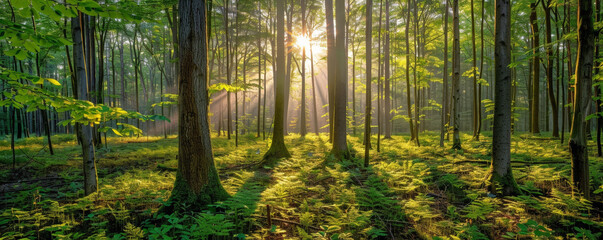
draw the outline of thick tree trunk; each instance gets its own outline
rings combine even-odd
[[[350,155],[347,144],[347,119],[346,112],[348,84],[347,77],[347,55],[345,43],[345,0],[336,0],[336,10],[337,34],[335,48],[337,64],[336,73],[335,101],[334,118],[334,129],[333,148],[331,152],[335,157],[338,160],[349,159]]]
[[[286,147],[284,141],[284,117],[285,105],[284,107],[286,71],[285,70],[285,50],[284,37],[285,33],[284,24],[284,14],[285,10],[284,1],[277,1],[277,37],[276,35],[277,47],[276,72],[277,72],[275,84],[276,89],[275,100],[274,126],[273,135],[271,146],[264,156],[263,164],[272,164],[280,158],[286,157],[287,158],[291,156]]]
[[[180,29],[179,60],[179,67],[179,132],[178,169],[173,190],[170,197],[171,204],[168,210],[198,210],[208,204],[226,199],[230,197],[221,184],[214,163],[210,135],[208,116],[209,97],[208,92],[208,71],[207,52],[206,1],[179,0]],[[188,209],[181,209],[185,205]]]
[[[494,125],[492,149],[492,161],[488,177],[489,187],[489,191],[504,195],[513,195],[521,193],[513,177],[511,166],[511,121],[512,87],[511,69],[508,67],[511,62],[511,11],[510,0],[496,0],[495,11],[496,18],[495,25],[495,93]]]
[[[574,188],[574,192],[578,192],[586,198],[590,198],[589,175],[589,165],[586,132],[587,132],[585,119],[590,103],[592,93],[591,88],[593,64],[594,40],[595,40],[592,16],[592,0],[578,0],[578,15],[577,19],[578,33],[578,49],[575,76],[576,74],[573,114],[573,118],[569,144],[572,163],[572,170],[571,174]]]
[[[72,37],[74,44],[73,59],[74,57],[75,73],[78,83],[77,85],[78,99],[83,100],[90,100],[87,82],[88,81],[87,66],[85,60],[86,56],[86,52],[92,50],[84,47],[85,38],[84,40],[82,36],[88,36],[83,27],[87,24],[87,16],[79,11],[77,18],[72,18]],[[79,132],[79,140],[81,144],[82,152],[84,179],[84,185],[85,195],[88,195],[97,191],[98,187],[97,172],[95,162],[95,151],[93,143],[93,130],[91,126],[87,124],[78,124]]]

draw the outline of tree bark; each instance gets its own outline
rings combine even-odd
[[[449,2],[450,1],[446,0],[445,4],[444,15],[444,30],[444,63],[442,76],[443,76],[442,100],[442,104],[440,134],[440,147],[444,147],[444,136],[446,131],[448,131],[448,123],[446,122],[448,111],[448,58],[448,24],[449,6]],[[409,112],[410,112],[410,96],[408,92],[407,96],[408,98]],[[409,83],[407,78],[407,89]],[[408,66],[407,68],[407,76],[408,74]],[[412,128],[412,120],[411,122],[411,130]]]
[[[291,156],[286,147],[284,141],[284,117],[285,105],[284,107],[286,71],[285,70],[285,50],[284,37],[285,33],[284,24],[284,14],[285,10],[284,1],[279,0],[277,3],[277,34],[276,39],[277,43],[276,78],[275,84],[276,88],[275,101],[274,126],[272,142],[270,148],[263,157],[263,164],[272,164],[277,160],[284,157],[287,158],[291,157]]]
[[[226,200],[229,196],[221,184],[214,163],[210,135],[208,116],[208,107],[209,103],[208,88],[207,33],[207,16],[206,1],[180,0],[179,5],[180,24],[179,39],[183,40],[179,44],[179,80],[179,132],[178,169],[173,190],[170,197],[171,204],[165,210],[198,210],[202,207],[217,201]]]
[[[385,20],[384,43],[384,104],[384,139],[391,139],[391,128],[392,126],[390,114],[391,109],[390,90],[390,33],[389,35],[390,27],[390,4],[389,0],[385,0]]]
[[[547,87],[548,97],[551,105],[552,113],[552,125],[553,123],[552,133],[553,137],[559,137],[558,110],[558,106],[554,92],[553,81],[553,67],[554,61],[553,57],[552,42],[551,9],[548,5],[548,1],[543,1],[543,6],[545,14],[545,19],[546,35],[545,33],[547,66],[546,72],[547,78]]]
[[[513,177],[511,166],[511,123],[512,85],[511,70],[509,66],[511,62],[511,11],[510,0],[496,0],[495,5],[495,90],[494,126],[492,149],[492,160],[489,175],[489,191],[504,195],[513,195],[521,193]]]
[[[453,27],[454,31],[453,52],[453,81],[452,85],[453,89],[453,105],[452,103],[453,123],[452,127],[453,133],[453,142],[452,149],[461,149],[461,144],[459,127],[460,115],[460,38],[459,21],[459,17],[458,0],[453,0]]]
[[[337,34],[335,48],[337,64],[336,73],[335,101],[334,116],[334,129],[333,148],[331,152],[335,157],[338,160],[349,159],[350,155],[347,144],[347,119],[346,112],[348,83],[347,78],[347,56],[345,40],[345,0],[336,0],[336,26]]]
[[[88,65],[85,60],[86,58],[86,52],[92,50],[85,47],[84,41],[86,41],[84,36],[88,37],[87,29],[83,27],[87,24],[87,16],[79,11],[77,18],[72,18],[72,37],[74,44],[73,54],[75,69],[75,73],[78,83],[77,85],[78,99],[83,100],[90,100],[88,85],[87,86],[88,76]],[[84,179],[84,185],[85,195],[88,195],[97,191],[98,187],[97,172],[95,162],[95,151],[93,143],[93,134],[92,127],[88,124],[78,124],[79,132],[79,140],[81,144],[82,152]]]
[[[411,0],[408,0],[407,5],[407,14],[405,34],[406,42],[406,92],[408,113],[409,123],[409,127],[411,134],[411,141],[416,139],[413,121],[413,111],[411,103],[411,99],[410,76],[410,51],[409,36],[410,28],[411,14],[410,16],[411,8]],[[447,45],[447,42],[444,43]]]
[[[371,144],[370,140],[371,134],[371,114],[372,108],[371,104],[372,98],[371,92],[372,88],[372,75],[371,77],[372,69],[372,0],[366,0],[366,11],[365,20],[366,24],[365,33],[366,67],[366,95],[365,120],[364,143],[365,143],[364,162],[364,166],[368,167],[370,159],[370,152]]]
[[[578,0],[578,15],[577,19],[578,33],[578,47],[575,77],[576,75],[573,114],[573,118],[569,144],[572,163],[572,169],[571,173],[574,192],[578,192],[586,198],[590,198],[589,175],[589,165],[586,132],[589,130],[585,128],[586,124],[585,119],[589,107],[590,107],[592,80],[594,41],[595,40],[592,16],[592,0]]]
[[[306,110],[306,85],[305,76],[306,68],[305,70],[306,54],[306,50],[305,45],[302,50],[301,69],[301,98],[300,121],[300,135],[304,138],[307,133]],[[308,37],[306,33],[307,29],[306,24],[307,26],[306,17],[306,0],[301,0],[302,22],[302,36]]]
[[[333,0],[325,0],[326,31],[327,39],[327,60],[328,96],[329,104],[328,102],[329,110],[329,138],[332,143],[334,135],[333,137],[334,124],[333,119],[334,114],[335,96],[335,92],[334,94],[336,76],[335,49],[335,37],[334,33],[333,12]]]
[[[532,31],[533,45],[533,52],[532,69],[533,73],[532,82],[532,96],[531,129],[532,133],[536,134],[540,134],[539,123],[539,96],[540,92],[539,88],[540,68],[540,63],[539,50],[540,46],[539,37],[538,21],[536,8],[539,0],[536,0],[536,2],[530,4],[531,11],[530,18],[531,27]]]

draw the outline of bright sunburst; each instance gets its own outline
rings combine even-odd
[[[306,48],[306,49],[310,48],[310,44],[311,44],[310,40],[305,36],[298,36],[296,39],[296,45],[300,48]]]

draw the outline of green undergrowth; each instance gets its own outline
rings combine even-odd
[[[167,214],[158,212],[168,199],[174,184],[178,153],[176,137],[108,138],[108,144],[96,152],[99,180],[99,193],[83,197],[80,149],[73,134],[52,136],[56,155],[49,155],[43,138],[29,138],[16,141],[16,170],[12,169],[10,142],[0,140],[0,239],[297,239],[600,239],[603,226],[601,219],[603,194],[603,161],[591,151],[590,163],[593,198],[589,200],[571,195],[569,182],[571,166],[566,145],[545,135],[537,137],[526,134],[514,134],[512,144],[513,172],[524,195],[501,198],[485,191],[484,182],[491,156],[490,133],[485,133],[479,141],[472,141],[470,135],[461,134],[464,150],[450,150],[451,141],[443,148],[439,147],[439,134],[426,132],[421,134],[421,147],[414,146],[408,135],[395,135],[392,139],[382,140],[380,152],[376,152],[376,136],[372,136],[373,146],[369,168],[363,167],[363,136],[349,136],[349,146],[354,157],[338,162],[328,154],[330,147],[327,135],[317,136],[310,134],[303,138],[293,133],[284,139],[292,157],[279,160],[271,166],[258,166],[271,141],[256,139],[252,134],[241,136],[237,148],[233,139],[214,136],[212,141],[216,165],[224,188],[233,197],[196,211]]]

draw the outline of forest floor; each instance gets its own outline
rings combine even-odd
[[[591,185],[595,191],[592,201],[572,197],[569,183],[571,166],[566,144],[546,136],[514,135],[512,145],[513,173],[523,191],[523,195],[501,198],[486,192],[482,184],[489,167],[491,146],[491,133],[485,132],[480,141],[472,141],[470,135],[462,134],[463,151],[452,151],[447,141],[444,148],[439,147],[439,133],[425,133],[421,135],[421,147],[416,147],[406,134],[381,141],[381,151],[376,153],[376,136],[373,136],[370,168],[362,168],[364,150],[360,136],[349,136],[354,158],[343,162],[333,160],[328,154],[330,147],[327,135],[316,136],[312,133],[303,139],[296,135],[286,136],[286,144],[293,157],[281,160],[274,166],[257,166],[270,141],[257,140],[252,134],[241,136],[239,147],[223,136],[212,138],[215,161],[224,187],[233,196],[229,200],[212,205],[202,212],[165,215],[157,211],[169,197],[175,178],[177,163],[177,140],[174,135],[166,139],[155,137],[126,138],[108,137],[108,146],[97,150],[97,164],[99,180],[99,193],[83,198],[80,150],[73,135],[53,136],[55,154],[51,156],[44,146],[43,137],[16,141],[17,169],[12,171],[12,155],[9,141],[0,141],[0,239],[38,238],[43,239],[171,239],[309,239],[531,239],[600,239],[603,228],[603,158],[596,157],[596,147],[590,142]]]

